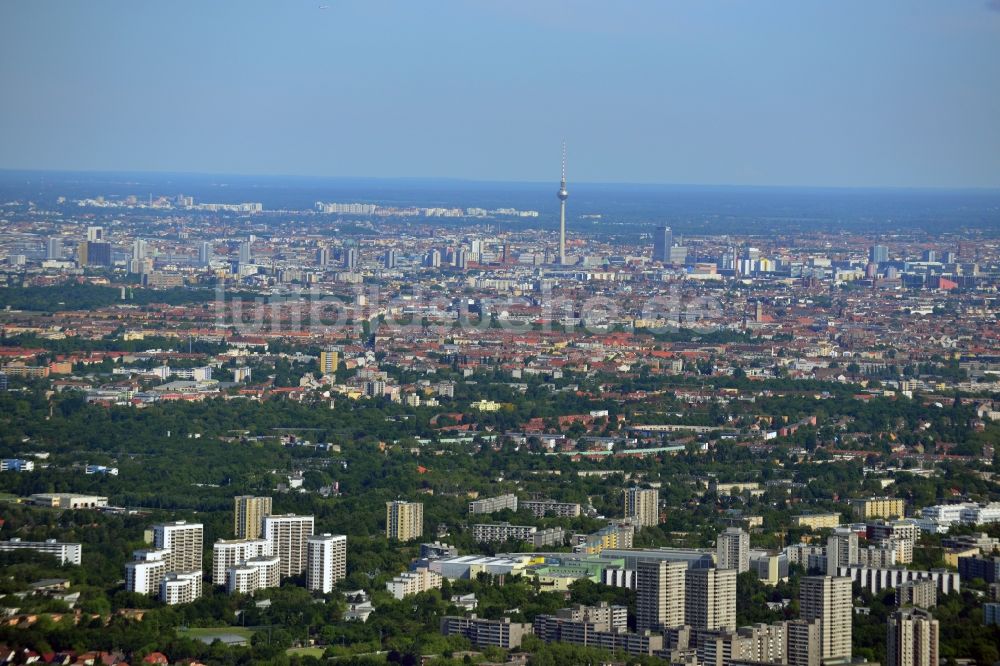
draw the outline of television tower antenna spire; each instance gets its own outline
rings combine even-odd
[[[560,201],[560,224],[559,247],[559,265],[566,265],[566,200],[568,197],[568,192],[566,186],[566,143],[564,139],[562,146],[561,181],[560,188],[557,195]]]
[[[562,146],[561,175],[561,185],[564,190],[566,183],[566,141],[563,139]]]

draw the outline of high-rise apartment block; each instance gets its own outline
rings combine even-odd
[[[213,546],[213,557],[212,582],[216,585],[225,585],[228,578],[228,569],[242,564],[252,558],[271,555],[271,542],[265,539],[241,539],[237,540],[219,540]]]
[[[346,577],[346,560],[347,538],[343,535],[322,534],[309,537],[307,541],[307,574],[306,585],[308,589],[325,593],[332,592],[336,583]]]
[[[659,491],[655,489],[628,488],[623,491],[623,502],[624,514],[626,518],[634,518],[639,527],[656,526],[659,522]]]
[[[265,516],[263,520],[263,538],[270,542],[271,554],[278,557],[280,562],[280,576],[285,577],[301,575],[307,568],[307,539],[314,534],[314,516],[302,516],[291,514],[278,516]]]
[[[246,495],[234,497],[234,533],[238,539],[258,539],[262,533],[263,518],[272,513],[272,497],[258,497]]]
[[[636,627],[639,632],[647,630],[656,631],[685,624],[685,581],[688,564],[683,561],[674,561],[641,559],[636,562]]]
[[[936,605],[937,601],[937,585],[935,581],[930,579],[908,581],[899,585],[895,589],[895,602],[897,606],[915,606],[923,608],[930,608]]]
[[[168,552],[164,550],[142,550],[133,552],[133,560],[125,564],[125,589],[130,592],[152,596],[158,595],[160,588],[160,584],[167,572],[167,566],[166,559]]]
[[[276,556],[264,555],[247,559],[243,562],[226,570],[226,583],[227,593],[253,594],[256,590],[280,586],[280,558]]]
[[[846,577],[812,576],[802,578],[800,582],[800,618],[807,621],[819,620],[821,633],[821,656],[822,660],[851,658],[852,630],[852,579]]]
[[[358,248],[354,247],[344,248],[342,255],[342,259],[343,267],[348,270],[353,270],[358,267],[359,257],[359,253]]]
[[[338,350],[328,349],[320,351],[319,368],[320,372],[325,375],[332,375],[337,372],[339,365],[339,354]]]
[[[154,548],[167,551],[165,558],[167,572],[187,572],[203,569],[203,525],[199,523],[189,523],[185,521],[177,521],[153,526]]]
[[[736,630],[736,593],[737,573],[736,569],[724,569],[709,568],[705,569],[687,569],[685,577],[685,622],[695,629],[713,631],[723,629]]]
[[[200,597],[202,593],[202,570],[185,572],[167,572],[160,583],[159,594],[159,599],[169,605],[184,603],[191,603]]]
[[[47,239],[46,252],[46,259],[58,260],[62,258],[62,239],[58,237],[51,237]]]
[[[859,563],[859,554],[858,535],[851,528],[836,528],[827,540],[826,557],[827,564],[826,571],[827,575],[833,576],[837,575],[838,567],[853,565]]]
[[[788,666],[820,666],[822,659],[822,638],[820,624],[818,620],[809,621],[801,619],[790,621],[785,624],[787,645],[786,658]]]
[[[198,261],[199,265],[204,267],[209,265],[212,257],[212,244],[206,241],[199,242],[198,251]]]
[[[926,610],[914,608],[906,608],[895,612],[887,619],[887,666],[937,666],[939,662],[939,622]]]
[[[750,570],[750,543],[749,534],[739,527],[729,527],[717,537],[717,565],[719,569],[731,569],[740,573]]]
[[[386,503],[386,538],[402,541],[409,541],[419,538],[423,533],[423,503],[403,501],[391,501]]]

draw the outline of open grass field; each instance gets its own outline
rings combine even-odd
[[[324,648],[314,647],[301,647],[297,648],[290,648],[285,652],[289,656],[310,656],[320,658],[322,658],[324,652]]]
[[[227,626],[221,627],[193,627],[179,628],[177,631],[178,635],[184,636],[202,641],[208,643],[212,642],[217,638],[227,643],[233,643],[242,640],[248,643],[255,632],[252,628]]]

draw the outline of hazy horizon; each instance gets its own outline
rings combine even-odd
[[[20,174],[97,176],[140,176],[154,178],[234,179],[267,181],[272,180],[331,182],[439,184],[447,183],[477,185],[518,186],[551,189],[558,187],[558,180],[487,179],[455,176],[379,175],[335,175],[280,173],[240,173],[189,171],[100,169],[88,170],[66,169],[29,169],[0,167],[0,177]],[[1000,185],[964,186],[909,186],[793,184],[744,184],[734,183],[591,180],[575,181],[569,180],[571,194],[574,187],[697,189],[839,191],[850,192],[878,191],[893,192],[982,192],[987,193],[1000,192]]]

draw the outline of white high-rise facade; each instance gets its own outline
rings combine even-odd
[[[153,525],[154,548],[169,551],[165,559],[168,572],[183,572],[199,570],[203,569],[203,525],[199,523],[189,523],[185,521],[177,521],[169,523]]]
[[[278,587],[280,583],[280,561],[278,556],[264,556],[249,558],[244,562],[227,569],[225,585],[228,593],[253,594],[256,590],[274,587]]]
[[[729,527],[717,537],[717,565],[719,569],[731,569],[741,573],[749,570],[750,563],[749,550],[750,545],[749,534],[740,528],[736,527]]]
[[[160,584],[159,591],[159,599],[169,605],[193,602],[202,595],[202,570],[186,572],[170,572],[166,574]]]
[[[265,539],[241,539],[237,540],[221,540],[216,542],[213,547],[212,583],[216,585],[226,585],[228,572],[231,567],[240,565],[252,558],[271,555],[271,542]]]
[[[168,554],[166,550],[140,550],[133,553],[134,560],[125,564],[125,589],[130,592],[152,596],[156,596],[160,589],[160,584],[167,572],[166,558]]]
[[[307,544],[307,574],[306,585],[308,589],[325,593],[332,592],[336,583],[346,577],[346,560],[347,538],[343,535],[322,534],[309,537]]]
[[[314,532],[314,516],[300,516],[292,514],[278,516],[264,516],[263,521],[263,538],[271,543],[271,554],[278,557],[280,561],[280,572],[282,577],[296,576],[302,574],[306,570],[307,560],[307,540]]]
[[[837,575],[838,567],[858,564],[860,555],[858,541],[858,535],[852,530],[848,528],[836,528],[833,534],[828,537],[826,553],[827,566],[826,573],[831,576]]]

